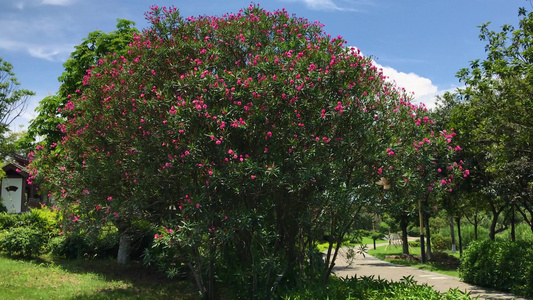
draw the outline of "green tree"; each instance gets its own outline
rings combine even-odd
[[[5,135],[9,130],[9,126],[14,120],[22,115],[27,107],[27,102],[30,96],[34,95],[34,93],[28,90],[19,88],[20,84],[14,74],[12,64],[9,63],[0,58],[0,146],[0,154],[4,160],[6,156],[14,154],[10,151],[14,150],[10,147],[9,138]]]
[[[477,163],[481,163],[477,177],[483,181],[483,187],[493,215],[491,230],[491,240],[498,231],[496,224],[500,215],[508,208],[515,207],[532,226],[531,217],[533,212],[531,187],[533,183],[532,143],[533,139],[533,87],[531,83],[533,79],[533,15],[521,8],[518,13],[521,18],[517,29],[510,25],[503,25],[500,32],[489,30],[489,23],[481,25],[480,39],[487,42],[486,48],[487,56],[483,61],[478,60],[472,61],[470,67],[460,70],[457,76],[467,86],[459,91],[465,102],[456,112],[455,120],[462,125],[461,130],[471,136],[470,143],[478,154]]]
[[[63,65],[65,69],[61,76],[58,79],[61,84],[59,90],[55,95],[51,95],[41,100],[36,110],[39,114],[30,123],[26,143],[33,143],[38,136],[45,139],[48,144],[56,143],[60,142],[63,135],[59,127],[65,122],[66,117],[62,111],[67,104],[70,98],[78,92],[83,90],[83,78],[87,75],[87,71],[94,65],[98,64],[99,60],[109,54],[115,54],[123,55],[127,46],[133,39],[134,34],[138,32],[133,21],[122,19],[117,19],[116,30],[109,33],[104,33],[101,31],[96,31],[89,33],[87,37],[82,40],[81,44],[77,45],[67,61]]]

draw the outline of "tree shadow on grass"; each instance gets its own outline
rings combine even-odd
[[[127,265],[120,265],[115,260],[107,259],[67,259],[45,256],[34,258],[25,258],[10,256],[5,256],[11,259],[29,262],[39,266],[50,267],[57,267],[71,274],[93,274],[107,282],[113,282],[118,283],[112,287],[104,287],[83,291],[72,296],[71,299],[178,299],[182,300],[199,299],[199,295],[193,283],[187,278],[176,278],[170,279],[162,272],[160,272],[154,268],[144,266],[141,261],[133,261]]]

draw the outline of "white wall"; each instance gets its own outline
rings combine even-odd
[[[2,181],[2,189],[1,193],[2,201],[7,209],[9,213],[20,213],[21,211],[22,197],[23,193],[22,188],[22,178],[3,178]],[[14,191],[7,191],[6,188],[10,186],[16,186],[18,190]]]

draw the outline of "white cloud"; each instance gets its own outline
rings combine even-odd
[[[65,61],[69,56],[73,49],[74,45],[69,39],[69,34],[72,33],[71,19],[62,17],[60,18],[55,15],[35,15],[27,19],[23,19],[17,16],[20,12],[16,14],[0,14],[0,26],[3,30],[0,33],[0,49],[12,52],[24,52],[34,57],[51,61]],[[35,7],[30,7],[28,14],[34,14],[40,9]],[[28,2],[24,3],[20,2],[24,10]],[[63,24],[68,22],[68,25]]]
[[[373,60],[373,65],[382,70],[388,81],[394,83],[399,89],[404,88],[409,95],[413,95],[412,100],[413,105],[422,103],[429,109],[434,108],[437,95],[438,96],[444,94],[444,92],[454,90],[455,88],[447,90],[441,90],[435,85],[432,82],[429,78],[426,78],[412,72],[406,73],[387,66],[383,66]],[[353,48],[357,50],[358,48],[353,46],[349,46],[348,49]],[[362,51],[360,55],[363,55]]]
[[[305,4],[309,9],[316,10],[325,10],[350,11],[357,11],[359,10],[353,7],[349,7],[339,6],[332,1],[334,0],[288,0],[286,1],[293,2],[301,2]]]
[[[70,5],[74,3],[74,0],[43,0],[42,3],[42,4],[47,5],[59,5],[61,6]]]
[[[21,51],[28,53],[32,57],[43,59],[50,61],[61,62],[66,60],[74,49],[74,44],[50,44],[46,43],[40,44],[22,41],[17,41],[9,39],[4,39],[0,38],[0,49],[3,49],[14,52]]]
[[[439,91],[438,87],[432,83],[430,79],[423,77],[411,72],[407,73],[399,71],[390,67],[384,67],[376,63],[375,65],[383,70],[383,74],[388,77],[390,82],[395,82],[398,87],[403,88],[409,93],[414,93],[412,102],[415,104],[423,103],[429,109],[435,107],[435,102],[436,96],[444,93],[444,91]]]

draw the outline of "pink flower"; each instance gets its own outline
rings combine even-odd
[[[110,195],[108,198],[107,196],[107,201],[111,201],[113,199]]]
[[[255,175],[251,175],[251,179],[255,179],[257,177]]]
[[[228,152],[228,154],[231,154],[229,155],[233,154],[233,150],[231,149],[229,149]]]

